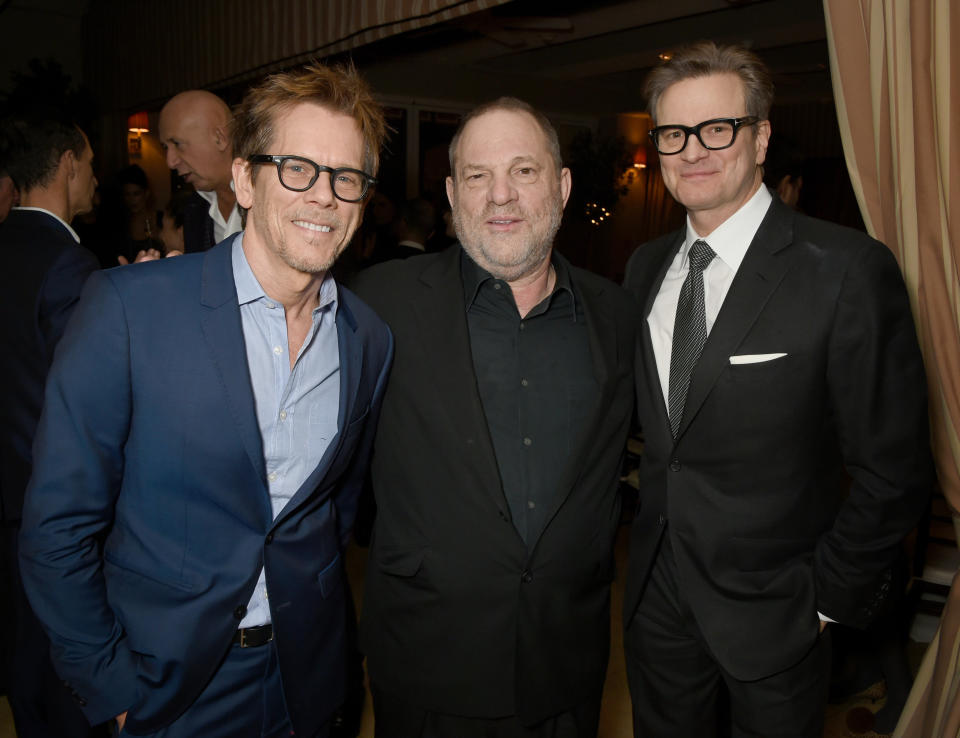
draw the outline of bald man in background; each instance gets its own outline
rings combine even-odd
[[[183,231],[185,252],[205,251],[228,236],[241,230],[242,226],[232,185],[232,151],[229,128],[232,115],[229,107],[221,98],[205,90],[187,90],[176,95],[160,110],[159,133],[168,166],[193,186],[197,193],[185,202]]]

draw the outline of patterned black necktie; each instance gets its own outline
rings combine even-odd
[[[696,240],[689,251],[689,271],[681,288],[675,319],[669,376],[668,407],[672,433],[675,439],[681,421],[692,371],[698,360],[707,338],[705,314],[703,273],[716,254],[704,240]]]

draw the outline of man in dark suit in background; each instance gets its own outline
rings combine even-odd
[[[562,167],[556,132],[545,117],[517,99],[503,98],[468,113],[450,145],[451,173],[446,186],[461,244],[442,252],[373,267],[359,278],[358,291],[390,325],[397,340],[397,359],[388,385],[371,468],[377,507],[361,620],[361,645],[368,658],[378,736],[385,738],[595,737],[609,647],[609,585],[613,575],[612,544],[619,517],[618,476],[633,406],[634,311],[629,296],[613,283],[572,266],[551,248],[571,186],[570,171]]]
[[[432,236],[435,228],[436,212],[432,204],[424,198],[414,198],[406,202],[401,210],[397,226],[398,243],[394,248],[390,258],[406,258],[425,253],[426,245]]]
[[[221,98],[205,90],[188,90],[175,95],[162,107],[159,118],[159,135],[168,166],[194,187],[196,193],[185,202],[183,209],[184,229],[184,246],[187,253],[205,251],[242,228],[232,183],[232,169],[233,155],[230,132],[231,110]]]
[[[25,501],[19,552],[25,588],[51,639],[56,667],[93,721],[112,719],[131,734],[171,737],[327,736],[330,718],[344,699],[345,666],[343,548],[349,537],[392,354],[390,332],[365,304],[337,285],[328,270],[359,226],[386,130],[381,111],[355,70],[316,66],[273,76],[248,93],[237,117],[234,171],[238,201],[248,212],[247,229],[209,251],[101,272],[91,276],[51,369],[35,447],[35,467]]]
[[[628,263],[626,285],[638,299],[643,322],[637,371],[637,403],[646,443],[640,473],[640,507],[632,533],[625,606],[627,664],[638,737],[707,736],[716,734],[719,697],[725,684],[734,736],[821,736],[828,685],[830,620],[862,628],[897,594],[893,573],[904,535],[914,526],[927,502],[932,482],[924,372],[903,280],[890,250],[863,234],[795,213],[762,186],[762,167],[770,134],[768,116],[773,90],[767,70],[752,52],[706,42],[680,51],[650,75],[647,92],[664,182],[688,213],[686,228],[640,247]]]
[[[96,183],[92,168],[93,153],[85,134],[69,120],[25,116],[5,120],[2,125],[4,169],[20,189],[20,207],[12,209],[0,228],[0,256],[4,266],[0,273],[0,439],[0,531],[2,542],[4,592],[2,596],[4,653],[3,675],[18,736],[26,738],[37,736],[87,736],[91,727],[51,667],[48,641],[23,592],[17,561],[17,542],[23,498],[33,466],[32,444],[43,401],[43,389],[53,354],[88,276],[99,268],[95,256],[81,246],[68,222],[91,209]]]

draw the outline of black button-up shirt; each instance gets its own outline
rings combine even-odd
[[[555,290],[521,319],[508,283],[494,278],[463,253],[461,269],[473,362],[480,395],[499,468],[503,489],[516,528],[529,547],[536,542],[563,491],[558,487],[574,444],[581,438],[583,427],[600,396],[594,373],[582,304],[577,300],[566,261],[554,254],[552,263],[556,273]]]

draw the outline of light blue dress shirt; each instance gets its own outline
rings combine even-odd
[[[268,297],[254,275],[243,252],[242,231],[233,244],[232,260],[252,388],[262,441],[269,491],[274,519],[316,467],[337,431],[340,383],[340,364],[336,321],[337,287],[329,272],[319,288],[318,305],[312,312],[312,325],[297,356],[294,366],[290,367],[284,306]],[[261,567],[258,583],[239,627],[246,628],[271,622],[265,573]]]

